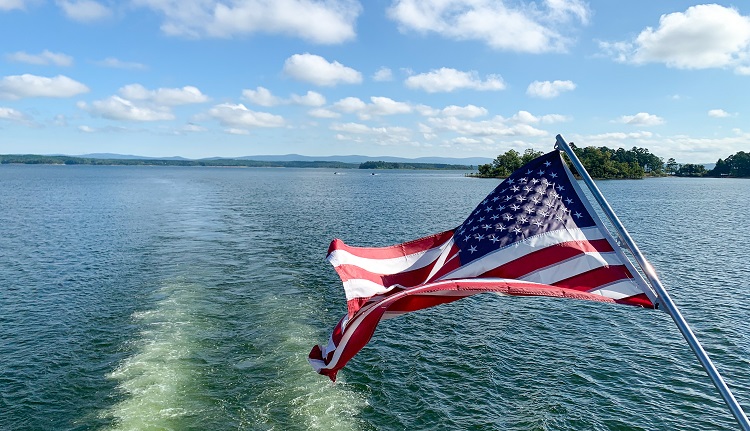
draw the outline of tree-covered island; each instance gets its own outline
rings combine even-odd
[[[669,158],[665,164],[662,158],[650,153],[649,149],[634,147],[630,150],[619,148],[615,150],[607,147],[591,147],[579,148],[571,143],[573,150],[592,177],[599,179],[640,179],[647,176],[654,177],[670,175],[682,177],[727,177],[746,178],[750,177],[750,153],[740,152],[718,160],[713,169],[707,170],[703,164],[678,164],[674,158]],[[537,157],[543,153],[528,148],[523,154],[510,150],[500,155],[491,163],[478,166],[478,173],[470,175],[482,178],[505,178],[526,163]],[[577,174],[575,168],[569,163],[572,173]]]

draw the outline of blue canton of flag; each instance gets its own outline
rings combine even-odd
[[[562,229],[574,229],[594,226],[595,222],[578,197],[563,165],[564,162],[559,151],[553,151],[530,162],[514,172],[477,206],[467,219],[456,229],[455,242],[459,249],[462,264],[466,264],[487,254],[531,237]]]

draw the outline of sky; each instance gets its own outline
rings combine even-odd
[[[160,157],[235,157],[266,154],[401,156],[406,157],[494,157],[510,149],[551,151],[557,134],[579,146],[640,147],[680,163],[710,163],[750,147],[750,3],[630,0],[626,1],[541,0],[537,1],[469,0],[0,0],[0,154],[66,154],[113,153]]]

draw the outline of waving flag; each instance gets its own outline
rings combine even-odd
[[[512,174],[481,202],[461,225],[452,230],[393,246],[372,248],[350,246],[337,239],[330,244],[328,259],[342,279],[347,300],[348,313],[337,324],[327,344],[313,347],[308,359],[314,369],[335,381],[337,372],[369,342],[380,320],[406,313],[450,302],[479,293],[490,292],[518,296],[551,296],[617,303],[653,308],[655,295],[618,246],[601,222],[562,159],[560,152],[556,150],[531,161]]]

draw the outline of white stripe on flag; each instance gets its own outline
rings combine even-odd
[[[544,248],[571,241],[597,240],[606,238],[596,226],[582,229],[564,229],[548,232],[525,239],[488,254],[445,275],[440,279],[455,279],[472,278],[524,256],[538,251]]]
[[[335,267],[346,264],[357,266],[371,272],[381,274],[392,274],[422,268],[432,263],[442,254],[444,249],[452,245],[453,241],[448,241],[438,247],[401,257],[380,259],[376,258],[368,258],[355,255],[345,250],[341,249],[334,250],[328,257],[329,262]]]
[[[612,252],[605,253],[589,252],[560,262],[554,265],[548,266],[518,278],[522,280],[545,284],[552,284],[598,268],[608,266],[621,265],[622,263],[616,253]]]

